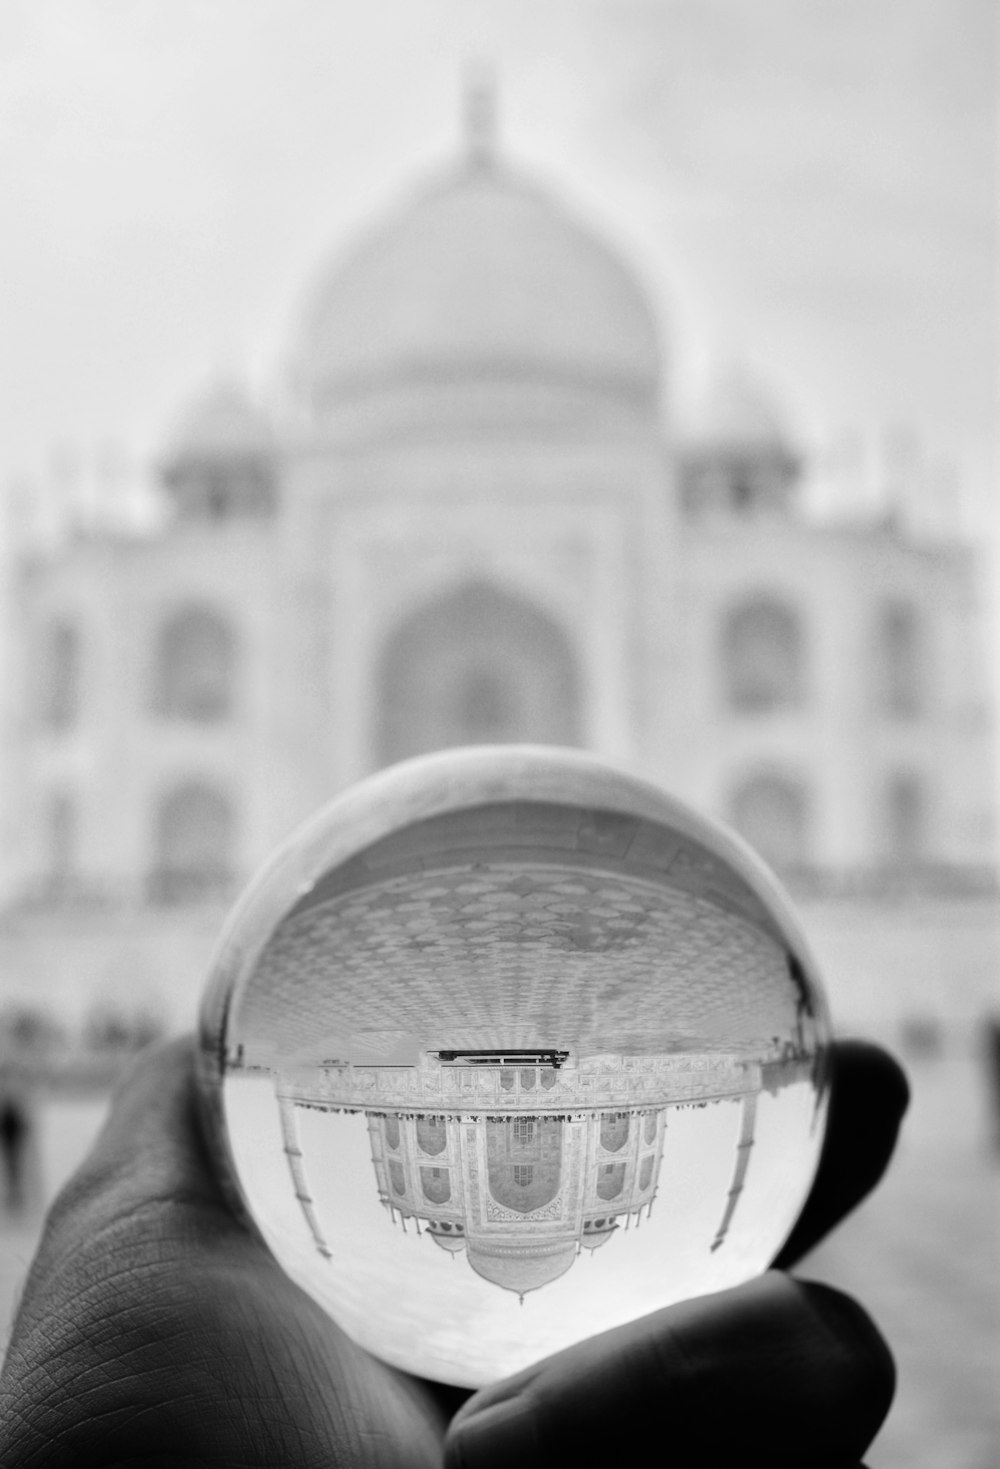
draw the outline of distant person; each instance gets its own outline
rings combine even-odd
[[[0,1156],[2,1160],[4,1206],[7,1214],[21,1214],[27,1206],[27,1172],[31,1130],[26,1105],[22,1099],[12,1094],[0,1095]]]
[[[783,1272],[852,1209],[878,1181],[891,1155],[908,1092],[896,1063],[874,1047],[846,1043],[835,1047],[830,1119],[819,1172],[804,1213],[772,1270],[746,1285],[672,1307],[582,1343],[476,1394],[439,1386],[391,1368],[358,1347],[285,1275],[261,1243],[226,1208],[199,1132],[191,1045],[175,1041],[146,1053],[125,1078],[94,1151],[56,1203],[26,1285],[0,1384],[0,1461],[6,1469],[182,1469],[404,1469],[549,1469],[596,1463],[784,1469],[855,1469],[884,1419],[894,1390],[891,1353],[860,1305],[829,1287],[796,1280]]]

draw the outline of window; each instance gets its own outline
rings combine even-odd
[[[730,809],[731,822],[750,844],[770,863],[779,868],[800,865],[808,861],[808,804],[806,794],[800,782],[793,778],[775,774],[761,774],[748,779],[734,793]]]
[[[447,1168],[434,1167],[421,1167],[420,1172],[422,1193],[429,1202],[437,1204],[443,1204],[449,1201],[451,1194],[449,1173]]]
[[[654,1157],[651,1153],[643,1159],[641,1164],[638,1182],[638,1186],[640,1190],[644,1190],[648,1188],[652,1180]]]
[[[417,1118],[416,1127],[416,1136],[418,1147],[424,1154],[433,1156],[439,1154],[446,1148],[446,1124],[444,1118],[439,1116],[422,1116]]]
[[[913,865],[926,855],[926,801],[923,785],[919,777],[911,773],[897,773],[889,779],[886,794],[886,858],[893,865]]]
[[[165,902],[186,902],[214,896],[231,885],[234,873],[234,818],[228,798],[212,786],[198,782],[189,782],[164,795],[156,814],[155,845],[153,880],[154,896]]]
[[[799,706],[803,700],[804,683],[802,630],[798,613],[780,603],[764,599],[747,602],[730,610],[725,619],[722,638],[722,672],[725,700],[729,707],[743,713],[761,714]]]
[[[164,717],[210,723],[225,718],[232,710],[234,693],[235,641],[230,627],[220,615],[207,608],[189,607],[172,616],[160,630],[155,665],[154,710]]]
[[[534,1140],[535,1128],[535,1122],[533,1118],[521,1117],[515,1117],[513,1124],[513,1134],[515,1142],[522,1145],[530,1144]]]
[[[383,1119],[384,1136],[388,1147],[395,1151],[399,1150],[400,1142],[400,1134],[399,1121],[397,1117],[390,1115]]]
[[[50,797],[46,819],[46,857],[47,877],[53,884],[64,884],[75,872],[77,866],[78,816],[76,803],[71,795],[65,792],[57,792]]]
[[[876,676],[877,682],[876,695],[881,706],[891,717],[910,720],[922,712],[925,690],[923,635],[918,611],[909,603],[897,601],[884,604],[878,614],[876,645],[877,657]]]
[[[61,618],[54,621],[45,629],[39,662],[40,677],[39,712],[42,723],[52,730],[63,730],[72,726],[78,718],[80,697],[80,638],[76,626]]]
[[[624,1186],[625,1172],[625,1163],[618,1163],[601,1165],[598,1170],[597,1189],[598,1197],[605,1201],[609,1201],[619,1196]]]
[[[602,1148],[608,1151],[618,1151],[624,1144],[628,1138],[630,1121],[628,1113],[619,1112],[602,1114],[600,1128],[600,1141]]]
[[[528,1187],[532,1182],[534,1175],[534,1167],[531,1165],[514,1165],[512,1171],[514,1184],[522,1188]]]

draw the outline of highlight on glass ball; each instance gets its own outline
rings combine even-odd
[[[444,1382],[479,1387],[592,1335],[681,1300],[741,1283],[767,1268],[793,1226],[814,1178],[826,1111],[829,1020],[814,962],[783,890],[744,844],[655,786],[575,751],[509,746],[443,752],[385,770],[333,801],[279,851],[237,904],[220,942],[202,1011],[202,1093],[211,1142],[230,1196],[288,1273],[362,1346],[397,1367]]]

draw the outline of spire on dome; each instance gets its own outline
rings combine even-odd
[[[480,61],[466,68],[463,92],[463,129],[468,161],[475,168],[490,168],[495,161],[497,134],[497,94],[495,72],[491,64]]]

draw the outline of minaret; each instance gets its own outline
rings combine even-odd
[[[331,1254],[319,1225],[314,1206],[314,1201],[309,1191],[305,1174],[303,1154],[299,1145],[294,1103],[287,1097],[279,1094],[278,1101],[284,1151],[287,1157],[295,1195],[298,1200],[305,1220],[319,1253],[329,1260]]]
[[[726,1205],[711,1250],[715,1251],[723,1244],[735,1212],[739,1197],[743,1189],[753,1143],[758,1092],[745,1094],[742,1104],[740,1133],[736,1151],[736,1162],[731,1186],[728,1192]]]

